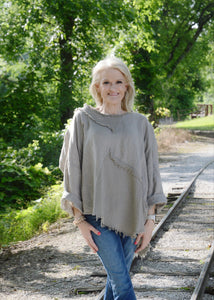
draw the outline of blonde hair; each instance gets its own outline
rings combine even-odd
[[[132,109],[134,101],[135,92],[134,83],[130,72],[128,68],[122,60],[116,57],[112,56],[110,56],[98,62],[96,66],[93,68],[92,75],[92,81],[89,90],[97,105],[97,106],[101,106],[103,103],[103,99],[102,99],[100,94],[97,89],[98,84],[99,86],[101,73],[104,70],[111,68],[119,70],[124,76],[127,82],[127,90],[121,104],[123,110],[128,111],[132,111]]]

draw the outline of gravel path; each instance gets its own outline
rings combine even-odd
[[[166,194],[171,191],[173,187],[185,187],[194,174],[192,173],[197,173],[202,167],[206,163],[214,159],[214,139],[208,138],[201,138],[193,143],[187,142],[183,144],[177,146],[177,152],[168,153],[160,154],[160,169],[162,180],[164,192]]]
[[[96,255],[92,254],[70,219],[65,219],[59,221],[52,226],[49,233],[40,235],[24,242],[20,242],[1,254],[0,259],[0,282],[1,286],[0,293],[0,299],[16,300],[19,299],[61,300],[66,299],[95,299],[95,294],[81,295],[75,295],[75,289],[81,286],[91,285],[92,281],[96,287],[103,286],[105,278],[95,278],[89,277],[94,270],[102,272],[103,268],[100,263]],[[185,187],[192,177],[192,172],[196,172],[207,162],[214,159],[214,147],[212,138],[204,140],[199,140],[193,143],[186,143],[179,146],[176,152],[160,155],[160,168],[163,184],[164,191],[166,195],[171,191],[173,187]],[[158,299],[164,299],[164,293],[160,293]]]
[[[211,244],[214,239],[214,186],[210,183],[214,181],[214,161],[197,179],[191,190],[192,192],[182,202],[176,209],[173,214],[160,231],[154,241],[151,242],[152,248],[144,260],[137,261],[133,269],[133,281],[136,291],[141,290],[138,293],[138,300],[147,298],[157,300],[161,299],[174,300],[186,300],[190,299],[203,265],[210,251]],[[213,299],[213,295],[205,294],[203,300]],[[214,283],[210,282],[209,287],[214,289]],[[203,190],[209,191],[204,195]]]

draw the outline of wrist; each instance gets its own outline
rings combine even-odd
[[[152,220],[154,223],[155,225],[155,216],[156,218],[155,214],[151,214],[147,215],[147,221],[150,220]]]
[[[77,215],[79,216],[75,216],[74,219],[73,224],[76,226],[78,226],[85,221],[85,217],[82,215]]]

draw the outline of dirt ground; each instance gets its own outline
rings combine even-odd
[[[1,250],[0,261],[0,299],[6,299],[10,300],[15,299],[46,299],[94,299],[96,294],[82,295],[75,295],[75,290],[80,286],[87,286],[91,281],[91,276],[94,270],[98,271],[102,271],[102,267],[96,255],[91,252],[76,228],[73,225],[71,219],[62,219],[52,225],[48,233],[39,235],[27,241],[17,243],[7,249]],[[170,152],[160,153],[160,170],[163,183],[164,193],[167,195],[174,185],[184,185],[188,183],[193,176],[192,174],[197,171],[206,163],[214,159],[214,138],[196,137],[194,141],[177,144]],[[94,284],[98,289],[104,285],[105,278],[93,279]]]

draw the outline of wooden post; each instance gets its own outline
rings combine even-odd
[[[208,105],[206,103],[205,108],[205,116],[208,116],[208,110],[209,112],[208,108]]]

